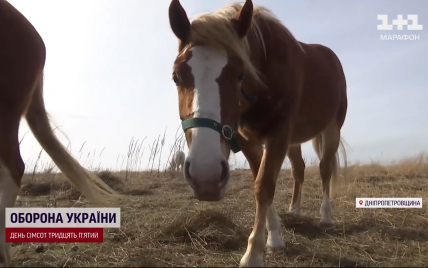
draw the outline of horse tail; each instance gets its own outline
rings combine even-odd
[[[45,108],[43,93],[43,75],[42,73],[26,113],[26,119],[31,131],[39,143],[66,177],[70,180],[75,187],[79,190],[93,203],[105,204],[112,203],[120,196],[98,177],[84,168],[69,154],[64,146],[60,142],[55,135],[50,125],[48,115]]]

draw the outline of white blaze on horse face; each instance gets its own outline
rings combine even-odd
[[[191,68],[194,79],[194,89],[193,108],[194,118],[208,118],[221,123],[221,111],[220,92],[219,85],[217,81],[228,61],[226,53],[203,46],[197,46],[192,49],[192,56],[187,63]],[[220,162],[225,160],[221,149],[220,134],[214,130],[209,128],[192,128],[192,137],[187,160],[190,164],[189,171],[192,177],[198,180],[209,179],[206,175],[217,179],[221,177],[222,167]]]

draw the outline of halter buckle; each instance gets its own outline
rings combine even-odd
[[[222,128],[222,133],[223,137],[227,140],[231,140],[233,138],[234,132],[230,126],[226,125],[225,124]]]

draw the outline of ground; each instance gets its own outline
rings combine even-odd
[[[57,244],[14,244],[14,265],[31,267],[38,266],[74,267],[81,266],[103,267],[196,266],[237,266],[246,248],[248,236],[252,228],[255,208],[251,174],[250,170],[236,170],[232,172],[227,196],[220,202],[200,202],[194,198],[182,174],[150,172],[141,173],[101,172],[100,176],[119,192],[127,195],[132,200],[121,203],[122,229],[104,229],[104,244],[75,244],[71,243]],[[337,225],[334,229],[323,231],[318,227],[320,205],[322,200],[321,183],[316,166],[307,168],[302,197],[301,215],[297,216],[287,213],[294,183],[289,170],[282,170],[278,182],[275,199],[277,209],[282,219],[282,235],[286,245],[285,251],[265,256],[265,266],[372,267],[428,267],[428,212],[427,208],[428,166],[425,158],[419,158],[387,166],[373,164],[364,166],[356,165],[348,167],[337,197],[332,200],[332,215]],[[17,205],[21,207],[88,206],[87,201],[82,197],[78,203],[79,194],[70,188],[61,175],[49,173],[25,176],[21,193]],[[356,197],[423,197],[423,208],[404,209],[396,208],[383,209],[369,208],[355,208]]]

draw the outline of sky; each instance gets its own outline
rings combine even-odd
[[[171,79],[172,65],[177,53],[177,41],[169,26],[168,13],[169,0],[146,1],[142,0],[9,0],[35,27],[43,39],[47,48],[44,95],[47,109],[53,122],[60,130],[55,131],[61,141],[85,167],[116,169],[125,169],[131,140],[143,142],[139,153],[141,157],[127,160],[134,169],[144,169],[148,167],[150,145],[166,131],[165,147],[161,159],[161,165],[165,164],[176,135],[182,134],[178,110],[178,95]],[[342,136],[348,145],[348,158],[351,162],[390,161],[413,156],[428,148],[428,88],[427,68],[428,60],[428,1],[384,0],[374,1],[328,0],[253,0],[254,4],[269,7],[300,42],[317,43],[330,47],[338,56],[343,66],[347,81],[348,106],[347,117],[342,130]],[[52,162],[44,151],[37,162],[41,147],[29,131],[26,121],[22,120],[19,136],[22,140],[21,154],[29,172],[38,163],[39,168]],[[389,23],[399,15],[416,14],[424,29],[419,31],[403,30],[377,31],[377,14],[389,15]],[[213,12],[233,1],[180,0],[190,18],[202,12]],[[418,35],[420,40],[381,40],[380,34]],[[310,141],[302,145],[304,158],[309,162],[316,158]],[[245,159],[241,153],[231,156],[230,163],[235,167],[243,167]]]

